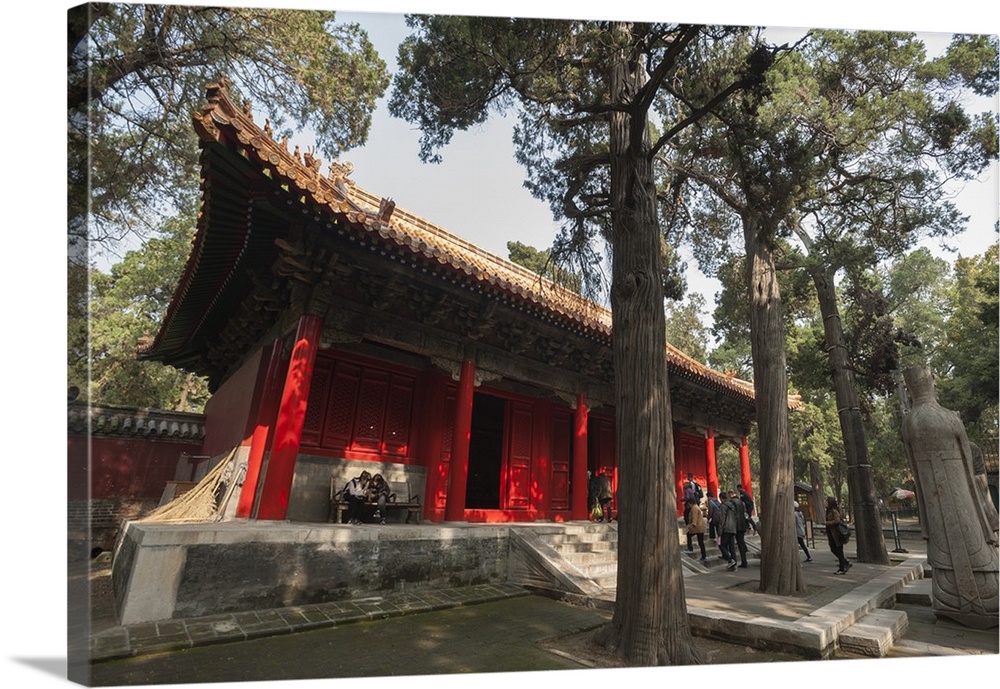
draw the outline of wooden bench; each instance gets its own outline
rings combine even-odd
[[[406,510],[406,523],[410,523],[412,518],[418,525],[422,518],[422,508],[419,495],[411,494],[409,483],[405,482],[393,482],[388,482],[391,492],[389,498],[386,502],[386,512]],[[335,477],[330,480],[330,509],[329,522],[337,524],[342,523],[344,514],[348,506],[348,502],[344,499],[343,494],[344,485]],[[376,501],[365,501],[363,515],[370,518],[378,506]],[[402,496],[406,496],[406,501],[402,500]],[[382,515],[383,520],[388,515]]]

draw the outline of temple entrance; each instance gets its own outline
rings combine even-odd
[[[474,392],[470,440],[468,472],[466,494],[466,509],[500,509],[500,498],[501,474],[503,462],[506,403],[504,399],[483,393]]]

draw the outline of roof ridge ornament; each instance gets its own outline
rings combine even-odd
[[[380,202],[380,208],[377,217],[378,221],[384,224],[388,224],[395,208],[395,203],[391,198],[383,197]]]

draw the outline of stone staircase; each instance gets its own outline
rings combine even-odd
[[[906,655],[906,649],[913,645],[905,638],[909,627],[909,620],[906,612],[890,608],[879,608],[870,611],[840,633],[837,641],[842,650],[867,656],[881,658],[890,655]],[[925,566],[922,570],[923,578],[917,578],[902,584],[895,592],[889,604],[905,604],[931,607],[931,571]],[[918,655],[930,655],[926,644],[919,644]]]
[[[578,523],[539,525],[528,528],[511,529],[511,546],[509,580],[516,583],[601,598],[609,591],[614,594],[617,581],[617,547],[618,523]]]
[[[615,593],[617,581],[617,559],[618,523],[575,523],[537,525],[527,528],[514,528],[511,532],[511,551],[509,581],[525,585],[596,597],[606,597]],[[726,565],[718,556],[718,549],[713,540],[706,538],[706,561],[702,564],[696,540],[693,552],[687,552],[683,523],[680,519],[678,524],[682,566],[685,574],[704,574]],[[758,559],[760,555],[759,541],[753,537],[747,537],[748,559]]]

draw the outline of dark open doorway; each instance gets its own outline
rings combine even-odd
[[[504,429],[506,402],[501,398],[477,392],[474,396],[469,453],[469,463],[466,499],[466,507],[470,509],[500,509],[500,487],[503,452]]]

